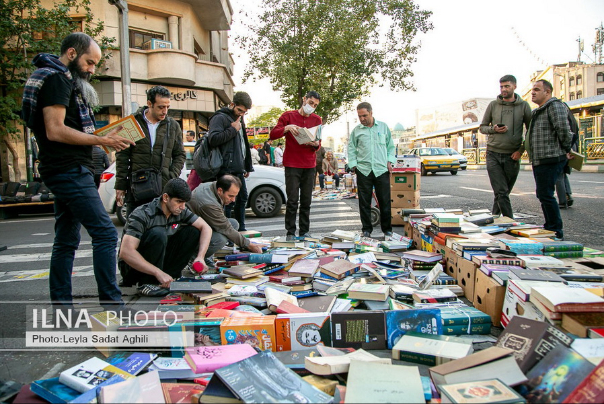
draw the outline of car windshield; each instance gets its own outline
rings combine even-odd
[[[450,148],[445,148],[444,150],[450,155],[459,155],[462,153],[460,153],[454,149]]]
[[[420,155],[421,156],[436,156],[443,155],[447,156],[449,155],[444,149],[440,148],[426,148],[422,149],[419,149]]]

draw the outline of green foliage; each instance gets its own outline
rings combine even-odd
[[[246,123],[247,127],[272,127],[276,126],[279,118],[284,111],[282,108],[272,107],[268,112],[263,113]]]
[[[70,15],[84,15],[82,22],[83,30],[97,40],[103,50],[108,48],[116,39],[99,36],[104,30],[103,21],[95,20],[90,9],[90,0],[64,0],[50,8],[44,8],[39,0],[3,0],[0,5],[0,138],[18,133],[19,112],[21,107],[22,90],[26,79],[33,71],[32,58],[39,53],[59,53],[61,40],[75,30],[75,23]]]
[[[323,99],[317,111],[325,123],[333,122],[355,101],[367,95],[370,88],[377,83],[388,83],[392,90],[414,90],[410,79],[413,75],[411,68],[420,45],[414,41],[419,30],[424,33],[433,28],[429,20],[431,12],[420,10],[413,0],[377,0],[370,2],[363,0],[263,0],[263,9],[256,22],[253,15],[244,15],[250,36],[236,38],[249,54],[251,61],[245,72],[244,79],[269,78],[274,90],[282,91],[282,99],[289,108],[298,109],[303,95],[310,90],[317,90]]]

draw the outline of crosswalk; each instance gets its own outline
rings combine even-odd
[[[31,233],[32,239],[48,241],[24,244],[12,244],[5,242],[8,248],[0,254],[0,283],[40,280],[48,280],[53,234],[48,232],[41,233],[42,228],[36,228],[36,233]],[[337,229],[358,231],[362,228],[358,212],[350,205],[356,203],[339,200],[318,201],[312,201],[310,218],[311,222],[311,235],[316,236],[321,236]],[[261,231],[265,237],[285,236],[284,217],[284,208],[278,215],[272,218],[257,218],[249,210],[246,219],[246,227],[250,230]],[[90,241],[82,240],[79,248],[76,252],[72,277],[78,277],[93,276],[92,257],[92,246]],[[49,219],[44,225],[51,229],[54,219]],[[377,228],[373,236],[381,236]],[[117,229],[121,235],[122,227]],[[38,268],[36,269],[23,269],[25,268]],[[83,230],[83,234],[87,233]]]

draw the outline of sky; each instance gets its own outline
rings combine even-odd
[[[406,128],[415,126],[415,111],[419,108],[428,108],[474,98],[495,98],[499,93],[499,78],[507,74],[513,74],[518,80],[517,93],[530,86],[530,77],[536,70],[542,70],[549,65],[578,60],[578,37],[584,40],[584,52],[581,56],[582,61],[590,63],[596,59],[591,49],[595,39],[595,30],[604,20],[604,0],[509,0],[502,2],[487,0],[415,0],[419,7],[433,12],[431,19],[434,28],[426,34],[420,33],[415,39],[421,43],[416,62],[412,67],[416,91],[392,92],[388,86],[372,88],[369,98],[361,100],[372,103],[375,119],[386,122],[391,129],[399,122]],[[243,33],[239,12],[244,4],[247,12],[255,12],[259,0],[231,0],[234,12],[230,46],[235,62],[235,91],[246,91],[251,95],[254,105],[284,107],[277,92],[273,91],[268,80],[242,83],[242,77],[248,59],[233,38]],[[351,131],[358,123],[356,110],[347,112],[336,122],[325,127],[323,134],[336,137],[347,136],[347,119]]]

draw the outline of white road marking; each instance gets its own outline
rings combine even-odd
[[[447,198],[452,196],[450,195],[445,195],[441,194],[439,195],[421,196],[421,199],[432,199]]]
[[[36,233],[32,234],[32,236],[45,236],[50,234],[52,233]]]
[[[482,192],[492,193],[492,190],[481,189],[468,187],[458,187],[461,189],[465,189],[477,191]]]
[[[52,248],[53,244],[54,243],[39,243],[35,244],[25,244],[10,246],[8,248],[9,250],[13,249],[42,248]],[[91,245],[91,241],[81,241],[79,246],[87,245]]]
[[[45,261],[51,259],[51,252],[47,253],[20,254],[17,254],[0,256],[0,264],[11,263],[19,263],[35,261]],[[84,251],[77,250],[75,254],[75,258],[85,258],[92,257],[94,251],[90,250],[82,250]]]
[[[580,180],[575,182],[585,183],[589,183],[604,184],[604,182],[592,181],[588,181]]]

